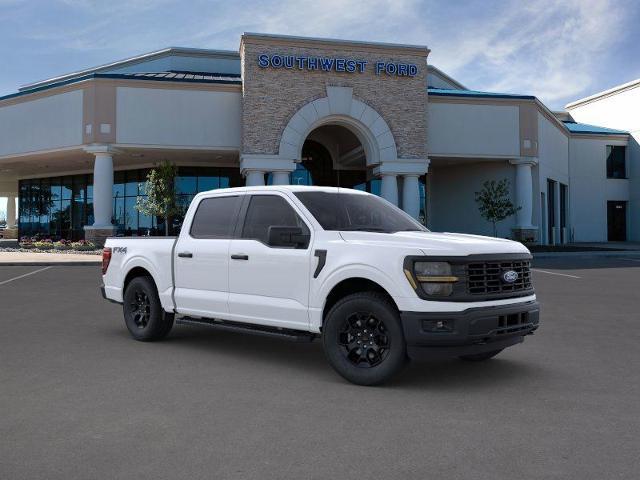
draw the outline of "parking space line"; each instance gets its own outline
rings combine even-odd
[[[567,277],[574,278],[578,279],[582,277],[574,275],[560,273],[543,270],[535,269],[531,269],[532,271],[549,274],[551,275],[555,275]]]
[[[0,286],[19,279],[50,269],[53,266],[48,266],[16,277],[14,277],[4,281],[0,282]]]

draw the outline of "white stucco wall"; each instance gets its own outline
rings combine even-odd
[[[467,161],[461,161],[458,165],[448,166],[432,166],[429,171],[430,176],[427,194],[428,210],[430,214],[428,225],[433,231],[442,231],[492,235],[492,226],[480,216],[475,199],[475,192],[480,190],[484,181],[491,180],[499,181],[504,178],[509,179],[512,202],[516,203],[514,190],[515,174],[515,167],[504,161],[487,161],[471,163]],[[515,217],[511,217],[498,224],[498,236],[506,238],[511,237],[511,228],[515,226]]]
[[[428,108],[428,123],[427,136],[429,155],[509,156],[514,157],[519,157],[519,111],[517,106],[485,105],[450,103],[430,102]]]
[[[569,136],[556,124],[538,111],[538,166],[534,173],[537,177],[537,187],[534,191],[534,224],[539,227],[538,235],[541,242],[549,243],[550,239],[546,237],[547,233],[545,221],[546,203],[549,198],[547,190],[547,180],[550,179],[565,185],[571,189],[569,177]],[[560,239],[559,218],[557,222],[556,238]],[[559,212],[560,198],[556,198],[556,212]],[[568,210],[567,215],[567,225],[570,229],[570,214]],[[543,208],[541,192],[545,194],[545,205]],[[570,211],[570,204],[566,208]]]
[[[629,131],[631,135],[628,147],[629,200],[628,233],[630,240],[640,241],[640,83],[633,88],[575,107],[570,108],[569,112],[576,121],[617,129]]]
[[[200,147],[240,149],[241,137],[241,92],[231,92],[125,87],[117,87],[117,143],[125,144]]]
[[[82,144],[83,91],[77,90],[16,104],[0,107],[0,156],[39,151],[72,146]]]
[[[574,240],[578,242],[596,242],[607,241],[607,201],[611,200],[628,201],[630,197],[629,180],[621,179],[606,179],[606,145],[625,145],[627,142],[602,139],[572,137],[570,147],[570,170],[571,180],[569,197],[570,201],[570,218],[574,233]]]

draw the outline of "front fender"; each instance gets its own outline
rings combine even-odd
[[[373,266],[365,264],[349,264],[341,267],[329,273],[323,278],[321,283],[310,300],[311,307],[322,309],[330,292],[336,285],[345,280],[353,278],[362,278],[374,282],[382,287],[392,297],[402,297],[406,295],[402,288],[390,275],[379,269]]]

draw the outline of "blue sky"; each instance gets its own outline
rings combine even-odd
[[[629,0],[535,0],[465,1],[447,0],[425,1],[401,0],[226,1],[184,0],[0,0],[0,95],[14,92],[19,85],[169,46],[180,46],[237,50],[241,33],[248,31],[428,45],[432,51],[428,60],[471,89],[534,94],[552,109],[559,109],[567,102],[640,77],[640,2]]]
[[[567,102],[609,87],[640,77],[640,59],[637,54],[640,43],[640,2],[623,0],[503,1],[323,0],[305,1],[283,0],[274,1],[134,0],[0,0],[0,94],[11,93],[22,84],[168,46],[237,49],[241,32],[248,31],[420,44],[425,44],[433,50],[428,60],[472,89],[534,94],[552,109],[560,108]]]

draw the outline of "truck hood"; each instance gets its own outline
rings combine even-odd
[[[529,250],[521,243],[509,240],[469,234],[422,232],[412,231],[408,232],[384,233],[370,232],[340,231],[341,236],[346,242],[379,247],[387,247],[396,248],[401,247],[421,250],[423,254],[437,256],[463,256],[477,254],[502,254],[513,253],[528,254]]]

